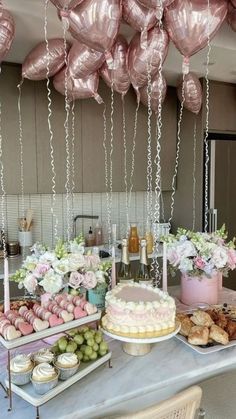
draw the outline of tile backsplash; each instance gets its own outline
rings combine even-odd
[[[33,242],[39,241],[50,246],[53,244],[54,229],[53,224],[53,218],[51,212],[52,198],[52,194],[33,194],[24,196],[24,209],[32,208],[34,212],[33,221]],[[97,215],[102,225],[105,243],[107,240],[107,214],[106,193],[75,193],[74,197],[73,212],[72,217],[79,214],[88,215]],[[22,216],[22,199],[20,195],[7,195],[6,200],[6,230],[8,240],[18,240],[18,230],[17,219]],[[113,192],[113,198],[111,215],[112,223],[117,223],[117,239],[125,235],[126,225],[126,217],[125,192]],[[140,234],[142,234],[146,218],[146,192],[132,192],[129,216],[129,221],[138,223]],[[57,194],[56,198],[55,213],[58,219],[58,237],[66,237],[67,227],[66,194]],[[76,229],[78,233],[82,232],[86,235],[91,224],[95,228],[96,220],[86,220],[77,220]]]

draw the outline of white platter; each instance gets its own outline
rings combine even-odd
[[[205,348],[203,348],[199,346],[190,344],[184,336],[177,334],[175,337],[193,350],[200,354],[206,355],[209,354],[223,350],[229,348],[236,346],[236,340],[234,340],[230,341],[227,345],[218,344],[214,344],[216,345]]]
[[[64,323],[58,326],[52,327],[39,332],[35,332],[29,335],[18,338],[10,341],[6,341],[1,335],[0,338],[0,343],[8,350],[17,348],[26,344],[39,340],[55,335],[86,324],[99,320],[101,317],[101,311],[99,311],[92,315],[88,316],[69,322]]]
[[[13,392],[25,400],[29,403],[36,407],[38,407],[42,405],[58,395],[66,389],[72,385],[77,382],[100,366],[109,361],[111,357],[111,351],[109,353],[102,357],[96,360],[89,363],[81,363],[78,372],[74,375],[68,379],[64,381],[59,380],[58,385],[44,395],[39,395],[35,392],[32,384],[30,383],[26,385],[22,386],[18,386],[14,384],[11,384],[11,388]],[[9,388],[9,381],[5,380],[6,387]]]

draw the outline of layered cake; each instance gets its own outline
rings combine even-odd
[[[117,335],[136,338],[156,337],[165,335],[171,333],[175,328],[175,319],[176,309],[174,299],[164,292],[159,289],[145,284],[132,283],[128,284],[120,284],[106,294],[106,314],[102,320],[103,328]]]

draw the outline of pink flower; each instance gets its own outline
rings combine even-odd
[[[97,283],[96,275],[95,274],[93,271],[89,271],[84,274],[82,285],[87,289],[91,289],[96,287]]]
[[[203,270],[206,264],[206,262],[199,256],[194,259],[194,264],[197,269]]]
[[[88,269],[97,269],[97,268],[100,263],[100,259],[98,255],[87,255],[84,257],[85,261],[85,267]]]
[[[36,268],[33,273],[34,273],[35,277],[38,278],[43,276],[47,273],[50,268],[51,267],[47,264],[38,264],[36,267]]]
[[[69,283],[74,289],[75,289],[79,288],[83,282],[84,278],[84,275],[80,274],[82,273],[77,272],[73,272],[70,274]]]
[[[29,275],[28,274],[24,280],[23,284],[25,288],[26,288],[29,293],[34,293],[38,284],[38,282],[34,275],[30,274]]]
[[[236,265],[236,251],[234,249],[230,248],[229,248],[227,252],[228,260],[228,264],[230,269],[233,270],[235,269]]]

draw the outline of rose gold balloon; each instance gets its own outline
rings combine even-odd
[[[101,68],[100,73],[102,77],[108,86],[111,87],[113,79],[113,86],[114,90],[121,94],[126,94],[129,89],[130,85],[130,80],[127,67],[127,58],[126,60],[127,55],[128,45],[126,39],[121,35],[119,35],[115,43],[112,48],[111,52],[113,59],[113,63],[114,69],[109,69],[106,61]]]
[[[63,67],[65,58],[64,41],[63,39],[48,39],[49,54],[49,58],[47,53],[46,42],[44,41],[39,44],[34,48],[30,52],[25,59],[22,66],[22,77],[27,78],[31,80],[44,80],[47,76],[47,61],[49,64],[49,77],[53,76]],[[67,50],[69,49],[69,45],[67,45]]]
[[[236,0],[231,0],[232,5],[236,8]]]
[[[160,93],[161,95],[161,102],[162,104],[166,96],[167,86],[166,81],[163,75],[162,75],[160,80],[159,73],[154,76],[154,77],[151,82],[151,96],[150,94],[151,100],[151,108],[156,114],[158,110],[158,106],[160,98]],[[148,106],[148,90],[147,92],[148,86],[146,85],[139,89],[141,103],[142,102],[145,106]]]
[[[101,97],[97,93],[99,81],[99,77],[97,72],[96,72],[86,77],[82,79],[83,78],[78,79],[68,76],[67,79],[67,92],[69,100],[83,99],[93,97],[100,103],[102,102]],[[66,87],[66,71],[64,67],[53,79],[53,84],[56,90],[61,94],[65,95]]]
[[[147,63],[150,63],[150,74],[152,78],[157,73],[160,62],[160,55],[162,56],[162,64],[166,57],[168,50],[169,38],[167,32],[163,29],[159,29],[159,27],[155,27],[148,32],[147,43],[147,47],[144,49],[142,49],[140,39],[140,35],[138,32],[131,41],[128,52],[128,68],[132,85],[136,90],[141,87],[147,84],[148,76],[147,67]]]
[[[11,46],[14,36],[15,31],[15,27],[13,18],[9,12],[1,7],[0,10],[0,62],[4,59],[8,52]]]
[[[74,8],[82,2],[83,0],[51,0],[51,1],[59,10],[64,9],[72,9]]]
[[[154,27],[157,22],[156,13],[155,15],[155,10],[151,9],[148,9],[144,7],[136,0],[123,0],[123,10],[122,15],[125,21],[132,27],[139,32],[146,31]]]
[[[105,60],[104,54],[98,51],[91,49],[85,45],[80,43],[80,42],[75,40],[69,52],[68,57],[68,69],[69,75],[75,78],[84,78],[98,70],[102,65]]]
[[[196,114],[200,112],[202,105],[202,87],[200,82],[198,78],[194,73],[190,72],[185,76],[184,83],[184,107],[190,111]],[[177,88],[177,94],[180,101],[181,103],[182,101],[182,91],[183,81],[181,81]]]
[[[147,8],[164,8],[170,5],[174,0],[161,0],[138,0],[140,4]]]
[[[228,25],[229,24],[232,30],[236,32],[236,8],[232,7],[230,3],[229,6],[229,8],[227,16]]]
[[[69,12],[68,16],[69,22],[69,30],[74,37],[89,47],[98,51],[108,53],[112,46],[118,33],[122,11],[121,8],[120,0],[84,0],[81,4]]]
[[[164,15],[165,16],[164,23],[170,37],[181,54],[187,57],[189,57],[203,48],[207,45],[208,33],[208,15],[207,0],[175,0],[171,5],[165,8]],[[212,39],[225,19],[227,11],[227,0],[211,0],[209,13],[210,19],[210,28],[209,29],[210,39]]]

